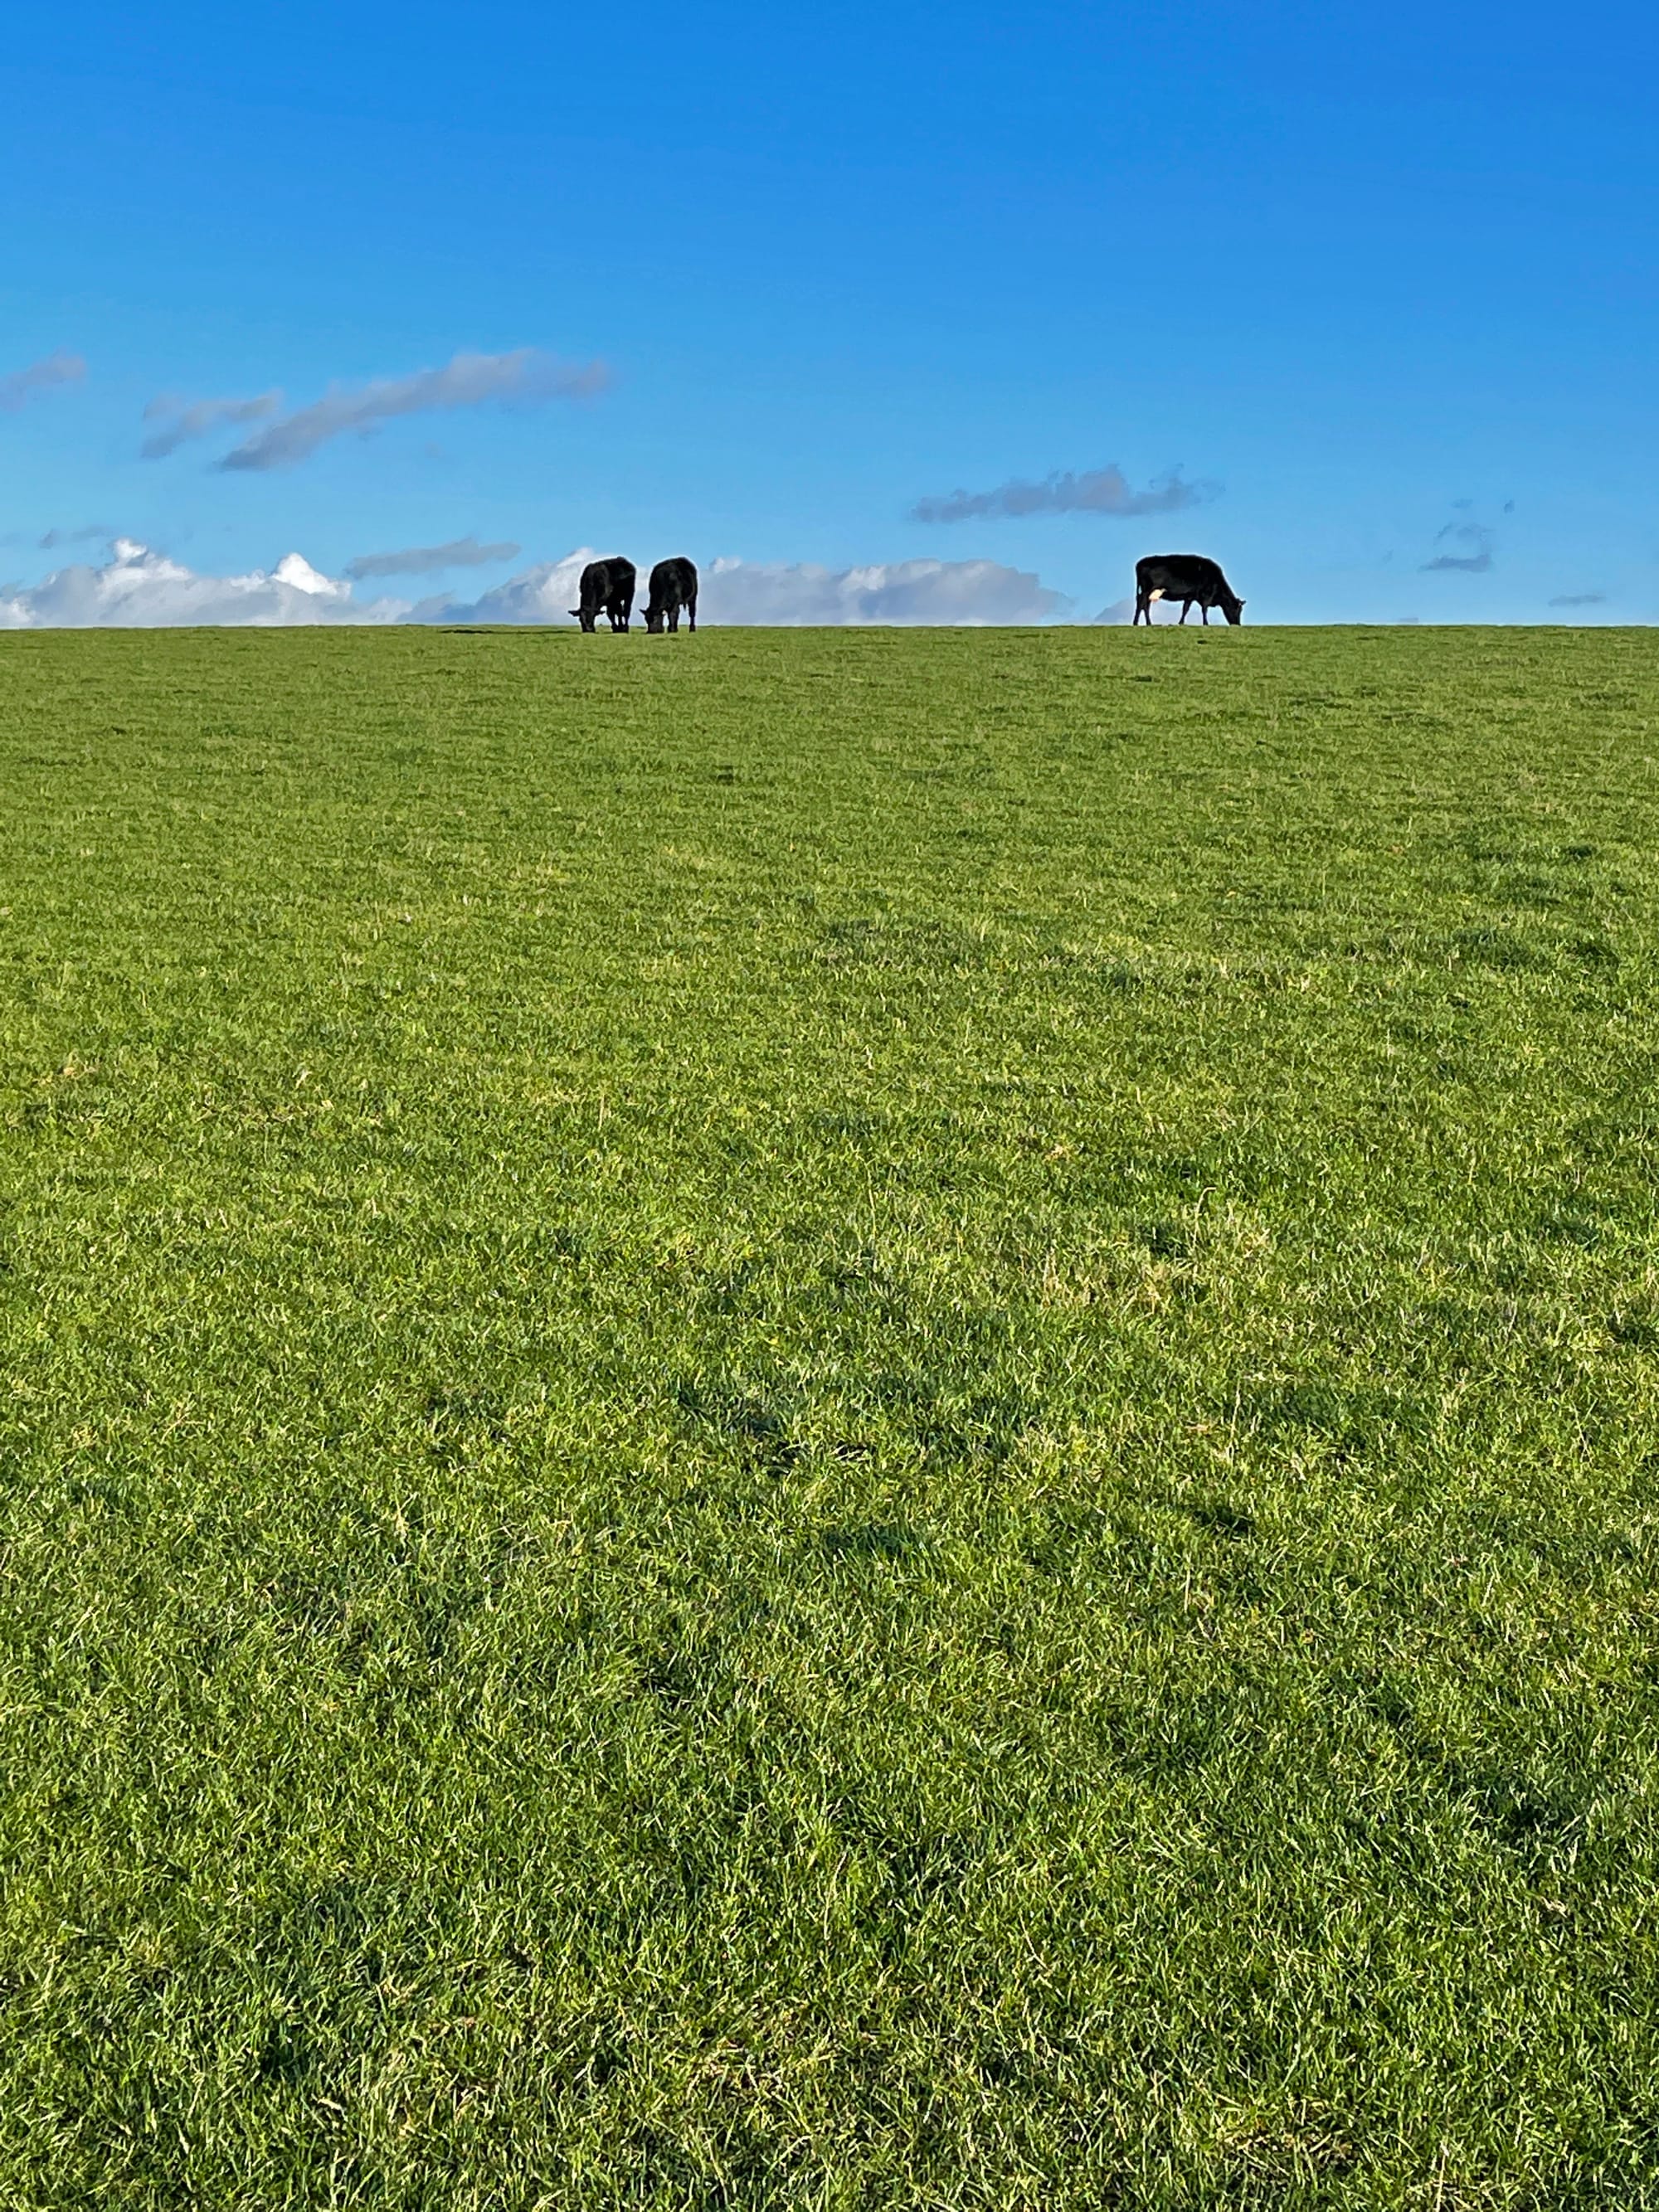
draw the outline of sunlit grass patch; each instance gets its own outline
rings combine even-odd
[[[672,641],[520,634],[20,635],[0,651],[0,1311],[5,1563],[0,2197],[21,2205],[857,2206],[1634,2205],[1659,2200],[1653,1911],[1659,1705],[1659,1358],[1656,647],[1636,634],[1241,631],[720,635]]]

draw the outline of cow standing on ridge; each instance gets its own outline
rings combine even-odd
[[[1145,556],[1137,562],[1135,608],[1132,625],[1144,620],[1151,626],[1152,603],[1161,598],[1180,599],[1183,604],[1180,621],[1184,624],[1192,603],[1200,604],[1206,627],[1210,607],[1219,606],[1230,624],[1240,623],[1243,602],[1230,587],[1218,564],[1204,556]]]
[[[647,632],[660,635],[665,627],[670,632],[678,633],[681,609],[688,613],[690,631],[696,633],[698,577],[695,565],[684,556],[674,556],[657,562],[651,571],[648,600],[643,611]]]
[[[620,556],[590,562],[583,570],[579,588],[580,607],[568,611],[579,619],[584,633],[593,633],[601,611],[607,617],[613,632],[625,632],[629,629],[636,585],[636,571],[633,563]]]

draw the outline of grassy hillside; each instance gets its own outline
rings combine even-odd
[[[0,2199],[15,2207],[868,2208],[1547,2207],[1659,2204],[1659,635],[1243,632],[15,635],[0,643],[0,1483],[4,1557]]]

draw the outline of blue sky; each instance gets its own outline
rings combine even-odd
[[[278,11],[85,3],[15,14],[0,63],[10,226],[0,279],[0,582],[27,594],[64,562],[106,562],[96,531],[144,542],[197,577],[263,573],[293,550],[331,578],[362,556],[476,542],[500,557],[358,583],[355,592],[469,602],[578,546],[750,563],[787,606],[780,570],[971,562],[1019,573],[1085,620],[1124,597],[1141,551],[1211,550],[1261,620],[1653,620],[1659,613],[1654,369],[1659,343],[1659,24],[1651,10],[1258,5],[1227,12],[914,4],[687,10],[289,4]],[[273,395],[266,411],[145,459],[146,406]],[[333,392],[346,427],[276,466],[215,465]],[[1092,476],[1094,506],[1065,512],[1050,479]],[[412,384],[463,356],[520,365]],[[561,366],[601,365],[586,395],[560,396]],[[928,522],[915,510],[960,491],[964,519]],[[1037,605],[992,580],[990,612]],[[373,385],[410,412],[356,405]]]

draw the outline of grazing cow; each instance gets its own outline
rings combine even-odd
[[[1239,624],[1244,602],[1231,589],[1218,564],[1204,556],[1145,556],[1137,562],[1135,611],[1132,621],[1152,623],[1152,604],[1162,597],[1183,602],[1180,621],[1184,624],[1192,603],[1200,604],[1206,627],[1209,608],[1219,605],[1230,624]]]
[[[568,612],[578,618],[584,633],[594,632],[600,612],[607,617],[613,632],[626,632],[629,629],[636,584],[636,571],[633,563],[620,556],[591,562],[583,569],[580,585],[580,607]]]
[[[648,600],[643,611],[647,630],[653,635],[661,635],[665,624],[668,631],[677,633],[682,608],[688,613],[690,631],[696,633],[698,578],[696,568],[689,559],[677,556],[657,562],[651,572]]]

